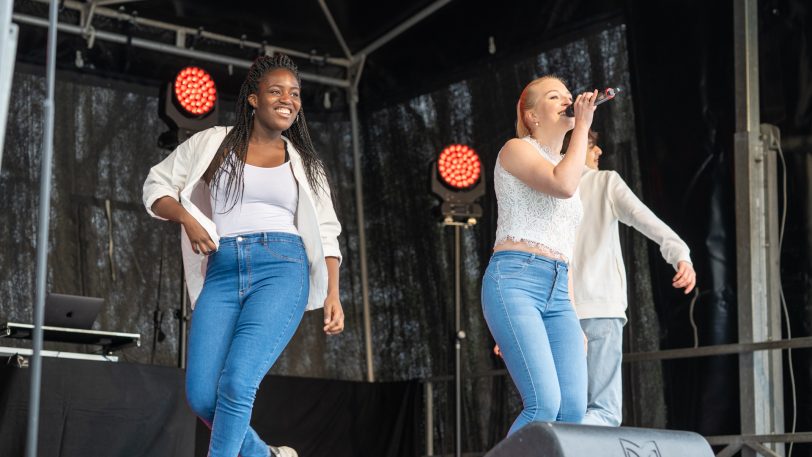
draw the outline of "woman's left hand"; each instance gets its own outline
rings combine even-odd
[[[344,330],[344,315],[342,306],[339,299],[338,294],[328,294],[328,296],[325,300],[324,305],[324,332],[328,335],[336,335],[340,333]]]

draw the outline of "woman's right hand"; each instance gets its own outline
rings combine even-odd
[[[578,95],[573,104],[575,123],[576,128],[580,127],[588,130],[593,121],[594,112],[596,108],[595,103],[599,92],[595,90],[592,92],[586,92]]]
[[[197,254],[201,254],[208,255],[215,252],[217,248],[215,244],[205,229],[194,217],[188,216],[182,222],[182,224],[190,241],[193,251]]]

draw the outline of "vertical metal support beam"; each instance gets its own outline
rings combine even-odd
[[[433,384],[431,381],[427,381],[424,386],[425,406],[425,422],[426,456],[434,456],[434,423]]]
[[[465,333],[462,328],[461,309],[461,228],[462,224],[454,224],[454,260],[455,282],[455,394],[455,457],[462,457],[462,386],[461,347],[462,341],[465,337]]]
[[[183,269],[181,269],[181,282],[182,286],[181,291],[182,295],[181,298],[180,309],[178,313],[179,325],[179,342],[178,365],[180,369],[185,370],[187,363],[189,321],[190,321],[188,301],[188,290]]]
[[[361,276],[365,348],[366,354],[367,382],[375,382],[372,348],[371,327],[371,313],[369,299],[369,292],[366,243],[365,223],[363,197],[363,183],[361,165],[360,140],[360,131],[357,107],[358,101],[358,84],[363,68],[364,60],[362,57],[350,70],[350,83],[347,93],[349,104],[352,138],[356,205]]]
[[[765,154],[762,166],[764,171],[764,197],[765,203],[763,213],[765,218],[764,225],[766,233],[764,249],[767,257],[766,266],[767,279],[766,284],[767,302],[766,340],[782,340],[782,308],[780,298],[780,258],[779,201],[778,164],[777,149],[770,148],[770,137],[775,138],[775,145],[780,145],[780,134],[777,127],[761,124],[760,127],[762,148]],[[783,350],[757,352],[765,359],[768,368],[769,386],[769,411],[773,433],[785,433],[784,399]],[[769,445],[770,449],[783,456],[785,452],[785,443],[774,443]]]
[[[15,59],[18,30],[17,25],[11,22],[13,10],[13,1],[7,1],[0,4],[0,169],[2,169],[2,161],[4,145],[4,140],[7,121],[8,107],[13,77],[13,71]]]
[[[774,177],[769,179],[768,172],[775,172],[775,166],[769,167],[764,146],[759,134],[760,126],[758,50],[758,19],[757,0],[734,0],[735,96],[736,103],[735,168],[736,233],[738,316],[739,343],[748,343],[780,339],[780,310],[777,291],[778,266],[777,261],[778,234],[775,228],[775,205],[768,197],[776,193],[767,187],[775,184]],[[741,434],[767,434],[783,432],[783,384],[780,350],[739,354]],[[744,457],[758,455],[753,449],[745,447],[741,450]],[[783,453],[783,445],[774,445],[773,449]]]
[[[50,26],[48,32],[46,68],[46,99],[43,105],[44,136],[42,146],[37,248],[36,283],[35,303],[33,313],[34,329],[32,338],[33,342],[33,353],[30,364],[31,369],[28,424],[26,450],[26,457],[36,457],[37,453],[41,384],[44,306],[47,283],[47,263],[49,239],[49,224],[53,146],[54,121],[55,113],[54,104],[56,47],[58,12],[58,0],[51,0],[49,11]]]

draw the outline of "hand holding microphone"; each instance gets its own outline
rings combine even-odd
[[[564,115],[570,117],[574,117],[574,129],[584,128],[588,129],[591,125],[593,121],[594,112],[596,108],[595,101],[599,95],[597,89],[592,92],[586,92],[578,95],[575,99],[566,109]],[[572,115],[568,114],[571,109]]]
[[[621,92],[621,88],[606,88],[602,93],[598,93],[594,101],[594,107],[613,99]],[[575,109],[575,102],[565,109],[565,114],[569,117],[575,117],[574,107]],[[576,101],[576,102],[584,96],[582,94]]]

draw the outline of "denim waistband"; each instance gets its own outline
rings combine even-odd
[[[536,261],[549,264],[556,269],[561,268],[568,270],[568,263],[561,260],[548,257],[539,254],[515,250],[504,250],[500,251],[493,252],[492,259],[497,260],[501,258],[507,259],[528,260],[532,262]]]
[[[220,237],[220,245],[235,244],[279,242],[285,242],[297,244],[304,247],[302,239],[298,234],[294,234],[283,232],[257,232],[225,237]]]

